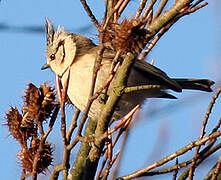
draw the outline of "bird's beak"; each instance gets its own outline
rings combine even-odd
[[[42,66],[41,69],[42,70],[49,68],[51,66],[48,64],[46,64]]]

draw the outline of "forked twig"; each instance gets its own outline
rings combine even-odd
[[[173,153],[157,162],[153,164],[135,172],[131,174],[118,178],[118,180],[125,180],[139,177],[143,175],[147,172],[154,168],[158,167],[175,158],[176,157],[177,157],[192,149],[194,147],[204,144],[208,141],[215,138],[219,137],[221,135],[221,131],[217,131],[197,141],[194,141],[190,143],[184,147]]]
[[[120,120],[120,122],[115,125],[114,128],[113,128],[109,130],[101,136],[99,137],[94,137],[96,138],[100,141],[101,140],[107,138],[107,136],[115,132],[120,128],[124,126],[126,125],[124,124],[128,124],[134,114],[140,107],[139,103],[138,105],[133,108],[129,113],[122,118],[122,120]]]
[[[200,136],[199,139],[202,139],[204,136],[206,132],[205,133],[206,126],[208,122],[209,117],[211,113],[215,103],[221,92],[221,86],[217,91],[215,95],[213,97],[210,103],[207,111],[204,118],[203,123],[201,130]],[[199,151],[201,146],[198,146],[196,149],[196,150],[194,158],[195,160],[192,165],[189,173],[189,178],[191,179],[193,178],[193,174],[195,169],[195,163],[196,161],[199,157]]]
[[[196,161],[193,156],[191,164],[192,163],[195,161],[195,166],[201,163],[204,159],[208,157],[221,147],[221,144],[219,144],[212,148],[213,144],[214,145],[216,141],[216,139],[211,139],[209,143],[199,154],[199,157]],[[181,180],[187,178],[188,175],[191,168],[191,166],[183,172],[178,179]],[[220,127],[221,123],[221,119],[220,119],[217,124],[215,128],[212,130],[211,134],[217,131]],[[206,180],[206,177],[205,178]]]
[[[143,174],[145,176],[149,176],[160,175],[168,173],[173,172],[187,166],[193,162],[193,159],[191,159],[183,162],[170,167],[161,169],[160,170],[150,171]],[[215,146],[211,148],[211,146],[210,144],[203,149],[200,153],[200,157],[197,161],[197,165],[201,163],[212,154],[213,154],[221,148],[221,143],[220,143]],[[185,175],[181,175],[178,179],[180,180],[182,179],[186,179],[186,177]],[[184,174],[188,174],[189,170],[190,169],[187,169],[187,173]]]
[[[143,53],[139,58],[140,60],[144,60],[148,54],[152,49],[158,41],[172,26],[173,25],[182,17],[189,14],[194,12],[206,6],[207,5],[209,4],[205,2],[205,3],[202,4],[198,6],[193,6],[192,8],[192,6],[185,10],[180,12],[180,14],[176,16],[172,19],[170,21],[167,25],[163,26],[158,33],[149,44],[146,49],[145,49]],[[145,14],[143,18],[147,18],[145,17],[149,14]]]
[[[115,155],[111,161],[109,160],[108,159],[108,163],[104,171],[103,175],[103,179],[106,180],[110,172],[110,170],[118,158],[120,153],[120,149]]]

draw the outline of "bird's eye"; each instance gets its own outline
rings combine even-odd
[[[55,55],[53,53],[50,57],[51,60],[55,60]]]

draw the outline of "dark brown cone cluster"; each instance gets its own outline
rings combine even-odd
[[[31,173],[33,169],[34,159],[36,155],[40,144],[40,140],[39,139],[35,139],[33,140],[32,141],[31,146],[29,149],[25,148],[24,147],[18,155],[18,156],[20,159],[24,170]],[[53,150],[51,146],[51,143],[47,142],[43,144],[43,146],[39,153],[39,156],[37,162],[37,170],[36,168],[37,173],[45,172],[47,169],[50,164],[51,166],[51,164],[53,160],[52,154]]]
[[[23,116],[22,118],[22,116],[19,112],[17,108],[15,107],[16,108],[11,107],[6,115],[7,124],[6,125],[8,126],[10,134],[17,140],[21,143],[22,143],[28,139],[30,137],[25,133],[23,133],[21,126]]]
[[[131,52],[136,55],[138,55],[142,50],[148,42],[148,40],[147,36],[148,32],[144,27],[144,22],[138,19],[132,19],[130,20],[126,19],[119,23],[113,23],[108,26],[104,36],[104,42],[110,46],[115,50],[117,51],[119,50],[125,53],[127,52]]]
[[[24,99],[24,107],[25,113],[28,113],[28,115],[27,115],[29,118],[30,119],[38,121],[43,121],[50,117],[51,114],[55,106],[55,96],[54,89],[53,89],[45,84],[47,83],[42,84],[39,89],[31,83],[28,86],[28,87],[25,92]]]
[[[55,101],[55,94],[54,89],[49,86],[45,83],[38,88],[29,82],[28,87],[25,91],[24,100],[24,104],[22,108],[22,115],[16,107],[11,107],[6,115],[6,125],[8,126],[10,134],[20,143],[22,151],[19,154],[19,156],[25,171],[32,172],[33,161],[36,155],[37,151],[39,147],[40,141],[38,133],[38,125],[50,117],[54,110],[57,103]],[[52,152],[51,143],[45,142],[40,152],[40,156],[37,163],[37,173],[43,172],[51,164],[53,159],[52,156]],[[27,140],[31,138],[32,140],[31,145]]]
[[[26,142],[30,137],[35,136],[37,135],[37,131],[36,126],[34,123],[30,123],[30,125],[25,127],[24,127],[22,123],[23,123],[24,119],[26,119],[26,116],[22,116],[19,112],[17,108],[11,107],[6,115],[6,119],[7,121],[6,125],[8,126],[10,134],[22,145],[26,143]]]

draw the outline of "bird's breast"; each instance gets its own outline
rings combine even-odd
[[[95,61],[95,57],[92,55],[84,55],[75,61],[72,65],[70,69],[70,73],[68,90],[67,95],[68,93],[69,98],[74,105],[82,111],[84,111],[85,108],[88,101],[89,97],[90,90],[92,85],[93,69]],[[98,72],[95,87],[95,92],[104,85],[109,75],[109,71],[111,64],[109,63],[103,63],[100,67],[99,71]],[[99,113],[101,105],[99,101],[95,100],[92,105],[90,114],[91,113],[95,114]],[[68,72],[66,72],[62,77],[62,83],[63,85],[68,76]]]

